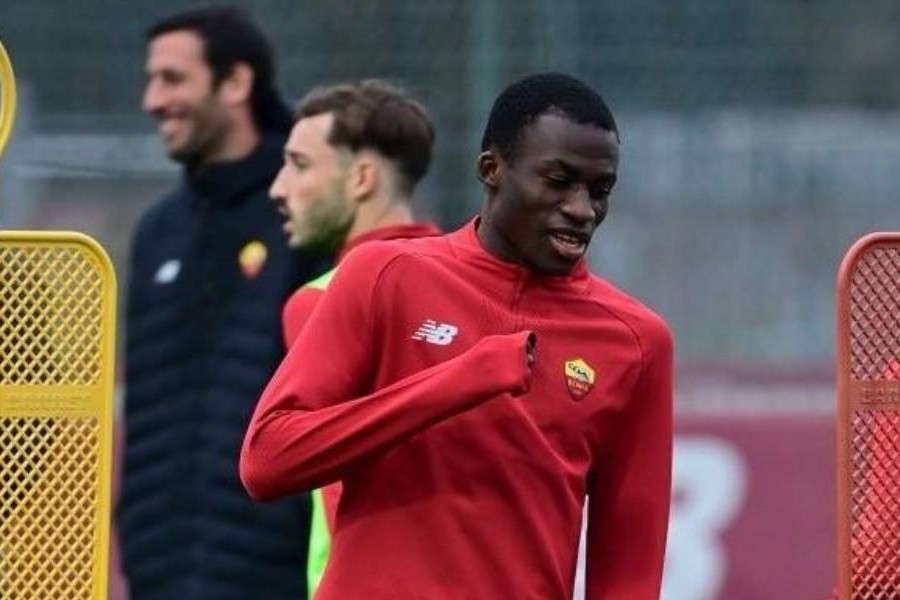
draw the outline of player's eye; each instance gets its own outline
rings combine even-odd
[[[565,189],[571,185],[571,179],[565,176],[561,175],[548,175],[543,177],[545,182],[549,187],[556,189]]]
[[[611,194],[613,186],[608,184],[604,184],[600,185],[591,185],[588,191],[591,198],[596,199],[603,199],[607,197]]]
[[[615,185],[615,179],[608,179],[602,181],[596,182],[590,185],[588,189],[588,192],[591,198],[598,199],[605,199],[611,194]]]
[[[163,71],[160,75],[160,79],[165,83],[171,85],[180,83],[184,78],[181,73],[173,71]]]

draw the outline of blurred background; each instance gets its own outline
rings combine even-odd
[[[371,76],[384,77],[409,85],[431,110],[439,131],[435,163],[418,196],[420,213],[451,229],[472,216],[482,200],[472,167],[491,100],[512,78],[538,70],[565,70],[597,87],[612,106],[622,135],[620,182],[591,257],[593,268],[640,297],[668,319],[676,334],[678,353],[677,428],[674,508],[664,596],[668,600],[824,598],[834,579],[833,373],[835,273],[844,251],[864,232],[900,229],[900,4],[895,1],[723,0],[455,0],[262,0],[242,3],[271,36],[277,49],[282,90],[292,102],[316,83]],[[124,290],[130,233],[139,214],[178,178],[178,168],[166,159],[149,118],[140,112],[144,58],[143,29],[156,17],[191,3],[175,1],[12,0],[0,8],[0,35],[15,64],[21,101],[14,137],[0,167],[0,229],[75,229],[96,237],[111,254]]]

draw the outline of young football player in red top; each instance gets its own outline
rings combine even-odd
[[[330,557],[316,599],[567,599],[572,597],[583,505],[588,500],[586,598],[648,600],[659,597],[670,497],[672,426],[672,338],[664,321],[645,306],[588,270],[584,256],[593,233],[606,216],[617,172],[619,140],[614,118],[600,95],[584,83],[563,74],[536,74],[518,81],[499,94],[488,120],[477,165],[487,195],[480,217],[447,236],[366,243],[349,254],[261,398],[244,441],[240,465],[244,486],[261,501],[305,491],[339,480],[343,481]]]
[[[440,231],[435,225],[414,222],[411,202],[416,186],[428,170],[434,138],[434,129],[426,110],[403,89],[380,80],[366,80],[316,88],[301,100],[294,125],[284,151],[284,164],[270,190],[270,195],[286,219],[285,228],[292,247],[314,247],[338,253],[338,261],[352,248],[369,241],[440,235]],[[312,492],[312,516],[307,567],[307,587],[311,599],[321,577],[328,557],[334,515],[340,494],[340,481]],[[307,320],[335,274],[336,268],[303,286],[292,295],[284,307],[282,317],[285,345],[289,347]]]

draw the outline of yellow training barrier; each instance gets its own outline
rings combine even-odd
[[[53,232],[0,232],[0,453],[0,597],[27,600],[66,598],[87,600],[107,598],[112,440],[112,401],[114,378],[115,277],[109,257],[97,243],[82,234]]]
[[[16,105],[16,91],[15,80],[11,62],[5,49],[0,42],[0,157],[2,155],[12,131],[15,117]]]

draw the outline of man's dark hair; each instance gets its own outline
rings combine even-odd
[[[253,71],[254,79],[251,95],[251,107],[255,123],[261,131],[289,131],[292,121],[289,109],[282,100],[275,86],[274,52],[271,43],[245,12],[233,6],[215,4],[180,11],[162,18],[151,25],[145,32],[147,40],[151,41],[160,35],[185,30],[194,32],[203,40],[205,60],[212,72],[214,87],[218,85],[231,74],[236,64],[245,63]]]
[[[347,147],[354,152],[364,149],[374,150],[395,164],[402,179],[403,192],[410,193],[429,169],[435,132],[426,109],[404,89],[381,80],[371,79],[314,88],[300,101],[297,111],[297,119],[329,113],[335,115],[328,141],[331,145]]]
[[[590,124],[615,133],[618,139],[618,131],[613,115],[601,95],[578,79],[562,73],[540,73],[527,76],[514,82],[504,89],[494,102],[483,134],[481,146],[482,151],[495,150],[505,159],[510,161],[515,159],[523,131],[539,117],[547,113],[557,113],[577,123]]]

